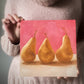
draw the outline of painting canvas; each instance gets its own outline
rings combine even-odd
[[[29,20],[27,21],[23,21],[21,22],[20,37],[20,72],[21,76],[37,77],[54,77],[58,76],[65,77],[77,77],[77,57],[76,40],[76,21],[74,20]]]

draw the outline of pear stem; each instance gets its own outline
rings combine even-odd
[[[36,30],[34,34],[34,38],[36,36],[37,30]]]
[[[44,35],[48,38],[47,34],[45,32]]]
[[[63,26],[62,28],[64,31],[67,36],[67,32]]]

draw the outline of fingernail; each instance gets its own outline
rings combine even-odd
[[[66,79],[68,77],[63,77]]]
[[[57,77],[57,79],[60,79],[60,77]]]

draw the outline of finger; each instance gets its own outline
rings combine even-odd
[[[21,21],[25,19],[24,18],[20,16],[19,18]]]
[[[66,79],[68,77],[63,77]]]
[[[6,32],[9,34],[10,34],[10,31],[8,27],[10,25],[8,23],[4,23],[4,27]]]
[[[61,79],[61,77],[57,77],[57,79]]]
[[[13,14],[14,19],[18,22],[20,21],[20,18],[15,14]]]
[[[4,18],[2,21],[4,27],[7,32],[9,32],[8,27],[10,23],[10,21],[6,21]]]
[[[10,33],[9,29],[10,31],[9,26],[11,23],[9,19],[2,19],[2,22],[5,29],[8,33]]]
[[[79,70],[77,68],[77,75],[79,75]]]
[[[2,19],[2,23],[5,24],[9,24],[10,22],[10,20],[6,18],[7,19]]]
[[[68,80],[68,77],[64,77],[61,79],[65,80]]]
[[[64,79],[67,79],[69,77],[64,77]]]
[[[17,23],[17,28],[21,29],[20,28],[20,23],[21,22]]]
[[[8,15],[8,19],[14,24],[16,23],[15,19],[13,17],[13,15],[12,17],[9,13]]]
[[[2,19],[2,22],[5,28],[8,29],[10,29],[8,27],[11,23],[9,19]]]

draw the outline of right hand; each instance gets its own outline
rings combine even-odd
[[[66,76],[64,77],[59,76],[61,77],[59,77],[58,75],[57,79],[61,79],[68,80],[68,78],[71,78]],[[79,69],[77,67],[77,75],[79,75]]]
[[[20,41],[20,22],[25,19],[21,18],[23,17],[19,17],[15,14],[12,15],[8,14],[7,18],[2,19],[3,26],[4,26],[6,31],[8,35],[9,40],[14,44],[18,44]]]

